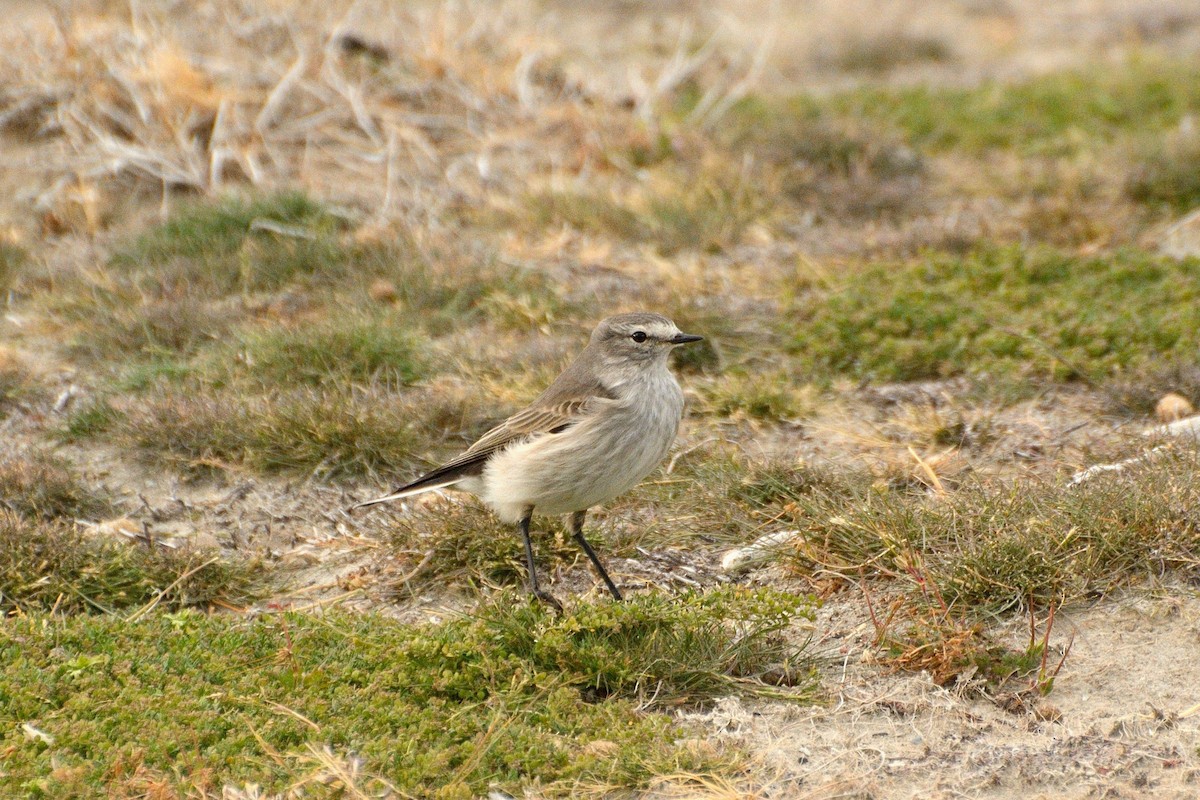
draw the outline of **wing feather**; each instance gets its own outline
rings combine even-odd
[[[615,399],[616,395],[596,381],[581,391],[570,392],[552,391],[558,387],[553,386],[536,399],[532,405],[518,412],[484,434],[462,454],[407,484],[398,487],[385,496],[359,504],[355,508],[408,496],[417,493],[451,485],[459,480],[481,474],[488,459],[495,453],[514,443],[534,436],[559,434],[587,418],[603,402]]]

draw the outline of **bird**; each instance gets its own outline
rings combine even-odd
[[[535,511],[543,515],[568,515],[570,533],[588,558],[615,601],[624,598],[582,531],[587,511],[630,490],[660,464],[674,443],[684,408],[684,393],[668,366],[669,353],[678,346],[703,340],[702,336],[682,332],[670,319],[658,313],[638,312],[608,316],[595,327],[585,348],[532,403],[491,429],[458,456],[380,497],[353,505],[350,511],[406,498],[423,492],[452,487],[474,493],[506,524],[516,524],[523,540],[529,594],[560,609],[562,605],[539,584],[530,537],[530,524]]]

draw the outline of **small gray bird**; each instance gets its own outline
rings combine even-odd
[[[581,532],[587,509],[610,500],[636,485],[665,458],[676,436],[684,404],[683,392],[666,364],[672,347],[702,340],[701,336],[684,334],[666,317],[652,313],[627,313],[606,318],[594,329],[588,345],[557,379],[528,406],[483,435],[461,455],[383,497],[354,505],[351,510],[454,485],[476,494],[505,522],[518,524],[524,543],[531,594],[558,607],[557,601],[539,588],[529,529],[534,509],[546,515],[570,514],[570,531],[617,601],[623,597]]]

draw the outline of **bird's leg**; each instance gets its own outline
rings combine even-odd
[[[533,509],[529,508],[519,521],[519,525],[523,540],[527,566],[528,580],[528,587],[531,594],[536,598],[548,604],[561,613],[563,609],[560,603],[550,594],[539,587],[530,534],[530,525]]]
[[[586,510],[572,513],[570,520],[570,528],[572,535],[587,555],[614,598],[619,601],[623,600],[622,594],[612,580],[593,549],[584,537],[582,531]]]

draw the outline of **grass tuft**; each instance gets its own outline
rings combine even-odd
[[[410,406],[392,399],[345,389],[300,388],[259,396],[242,396],[233,410],[224,396],[167,390],[152,394],[118,418],[106,436],[134,446],[147,456],[186,469],[220,469],[243,467],[264,473],[309,472],[325,477],[342,477],[395,471],[411,460],[418,450],[429,443],[419,428]]]
[[[1136,202],[1168,206],[1176,212],[1188,212],[1200,205],[1200,135],[1193,133],[1187,136],[1177,136],[1166,140],[1156,137],[1151,144],[1143,145],[1143,151],[1128,178],[1125,189],[1129,197]]]
[[[124,417],[124,413],[113,406],[109,399],[101,396],[88,399],[77,406],[69,413],[59,434],[64,441],[73,442],[101,436],[114,429]]]
[[[248,382],[267,387],[283,387],[300,384],[312,386],[345,386],[349,384],[373,382],[397,388],[413,383],[427,373],[429,365],[420,336],[397,319],[345,316],[335,319],[293,327],[257,330],[245,335],[235,353],[212,354],[208,360],[218,374],[239,371]]]
[[[287,192],[251,200],[231,196],[217,203],[206,202],[187,205],[175,213],[171,219],[138,238],[114,256],[114,264],[121,266],[140,266],[146,262],[163,263],[179,258],[194,259],[207,263],[235,254],[249,239],[275,241],[277,235],[263,230],[256,231],[253,225],[264,222],[293,227],[299,231],[312,234],[331,231],[342,227],[341,220],[331,215],[319,204],[299,192]]]
[[[798,528],[802,537],[791,558],[805,575],[815,566],[854,577],[863,569],[904,575],[912,564],[921,563],[948,603],[976,609],[1002,609],[1031,605],[1047,606],[1104,594],[1138,579],[1151,579],[1171,570],[1190,576],[1200,562],[1200,524],[1191,510],[1200,502],[1200,462],[1194,452],[1165,454],[1150,466],[1072,487],[1029,479],[999,485],[971,484],[938,499],[867,488],[849,499],[824,492],[799,495],[782,516],[783,524]]]
[[[19,515],[33,519],[68,518],[95,518],[112,511],[111,503],[101,494],[81,483],[65,461],[41,450],[7,453],[0,457],[0,505]]]
[[[1168,393],[1174,392],[1192,400],[1200,400],[1200,366],[1192,359],[1182,354],[1178,359],[1168,359],[1119,373],[1102,385],[1102,395],[1109,410],[1113,413],[1125,416],[1148,416],[1153,413],[1159,400]]]
[[[249,562],[233,562],[200,550],[177,550],[136,545],[98,535],[87,535],[71,524],[59,522],[34,522],[0,510],[0,611],[29,613],[39,610],[109,612],[146,604],[157,599],[164,609],[207,605],[215,601],[243,602],[252,596],[261,578],[257,565]]]
[[[703,413],[723,417],[741,417],[759,420],[792,421],[811,415],[816,407],[818,399],[813,385],[799,383],[793,376],[779,371],[772,371],[747,374],[732,371],[700,386],[702,401],[700,409]]]
[[[672,255],[683,251],[722,252],[739,243],[750,226],[767,215],[771,211],[770,192],[764,192],[745,174],[726,168],[700,171],[699,175],[677,176],[660,187],[653,186],[621,199],[595,193],[549,192],[532,195],[521,204],[521,215],[527,219],[510,219],[509,222],[522,222],[535,231],[566,225],[583,232],[653,245],[661,254]]]
[[[446,501],[425,503],[413,516],[404,515],[389,530],[389,547],[408,562],[423,563],[420,573],[409,576],[407,586],[466,579],[471,584],[478,580],[504,585],[523,585],[526,579],[526,570],[520,537],[513,526],[502,523],[480,503],[470,501],[462,503]],[[535,529],[532,536],[536,558],[542,564],[571,563],[582,556],[578,546],[568,539],[560,525],[554,522],[550,531]],[[539,523],[549,521],[538,517]]]

